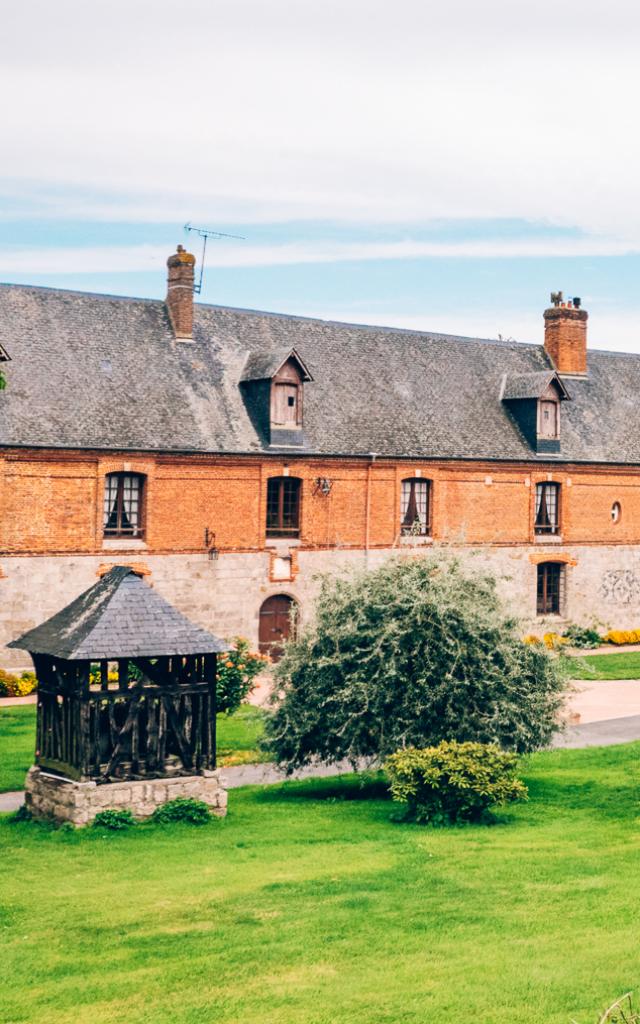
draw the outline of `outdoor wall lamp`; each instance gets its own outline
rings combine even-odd
[[[315,481],[313,492],[315,494],[321,494],[326,497],[330,494],[333,484],[331,479],[324,477],[318,477]]]
[[[216,546],[216,537],[215,533],[210,531],[208,527],[205,527],[204,536],[204,545],[208,550],[208,554],[209,560],[216,561],[219,556],[219,551]]]

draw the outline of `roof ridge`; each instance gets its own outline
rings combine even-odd
[[[492,345],[498,347],[543,350],[543,344],[535,342],[445,333],[423,329],[389,326],[337,320],[306,316],[302,314],[281,312],[212,303],[195,303],[195,309],[213,310],[300,322],[315,323],[330,327],[345,327],[366,331],[425,337],[434,340],[472,342]],[[55,294],[110,300],[126,303],[139,303],[164,307],[164,299],[135,296],[117,295],[112,293],[87,291],[13,282],[0,282],[0,289],[17,289],[27,291],[37,291]],[[633,352],[588,346],[588,356],[599,355],[622,357],[634,359],[640,358],[640,352]]]
[[[202,302],[194,304],[194,309],[210,310],[299,322],[319,324],[330,327],[346,327],[360,330],[390,334],[421,336],[436,340],[481,342],[498,346],[540,348],[541,344],[513,339],[485,338],[479,336],[452,334],[424,329],[336,320],[327,318],[307,316],[300,314]],[[107,293],[12,282],[0,282],[0,288],[45,292],[53,294],[110,300],[131,303],[141,303],[163,307],[165,303],[164,299],[121,295]]]

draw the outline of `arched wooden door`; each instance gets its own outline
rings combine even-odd
[[[275,595],[268,598],[261,606],[259,621],[259,649],[261,653],[269,655],[273,661],[278,661],[283,653],[283,642],[290,638],[293,630],[292,613],[295,607],[295,601],[287,595]]]

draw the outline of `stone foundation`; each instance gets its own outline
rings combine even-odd
[[[136,819],[143,820],[151,816],[158,807],[178,797],[191,798],[204,801],[215,815],[225,816],[227,808],[227,793],[220,773],[216,771],[205,771],[198,775],[135,781],[127,781],[98,784],[94,782],[77,782],[47,773],[34,766],[29,771],[26,781],[25,805],[34,816],[81,826],[89,824],[101,810],[130,810]]]
[[[97,581],[100,568],[108,562],[143,560],[154,588],[193,622],[223,637],[246,636],[255,650],[258,644],[260,607],[273,594],[286,594],[296,600],[301,624],[310,620],[321,574],[353,568],[376,567],[400,553],[397,548],[363,550],[297,550],[298,571],[293,581],[275,581],[269,576],[270,557],[268,552],[222,554],[214,561],[203,555],[156,555],[148,553],[118,558],[118,553],[80,556],[3,556],[0,566],[0,667],[14,672],[33,668],[26,652],[7,649],[4,644],[50,617]],[[470,567],[484,568],[496,575],[499,593],[506,606],[521,622],[522,632],[540,634],[548,630],[562,630],[565,621],[586,625],[597,623],[602,630],[640,627],[640,545],[598,545],[540,542],[535,544],[480,546],[453,544],[446,548]],[[565,616],[541,619],[536,616],[536,558],[559,554],[569,559],[566,571]],[[416,545],[417,551],[427,554],[440,547],[437,543],[432,546]],[[410,544],[404,544],[401,553],[410,554]]]

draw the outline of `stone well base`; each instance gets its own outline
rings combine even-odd
[[[197,775],[137,781],[110,782],[99,785],[94,782],[78,782],[52,775],[34,766],[27,775],[25,801],[27,807],[35,817],[46,818],[81,826],[88,825],[99,811],[110,809],[129,809],[137,820],[145,820],[160,806],[178,797],[187,797],[204,801],[217,816],[225,816],[227,808],[227,793],[220,773],[216,771],[205,771]]]

